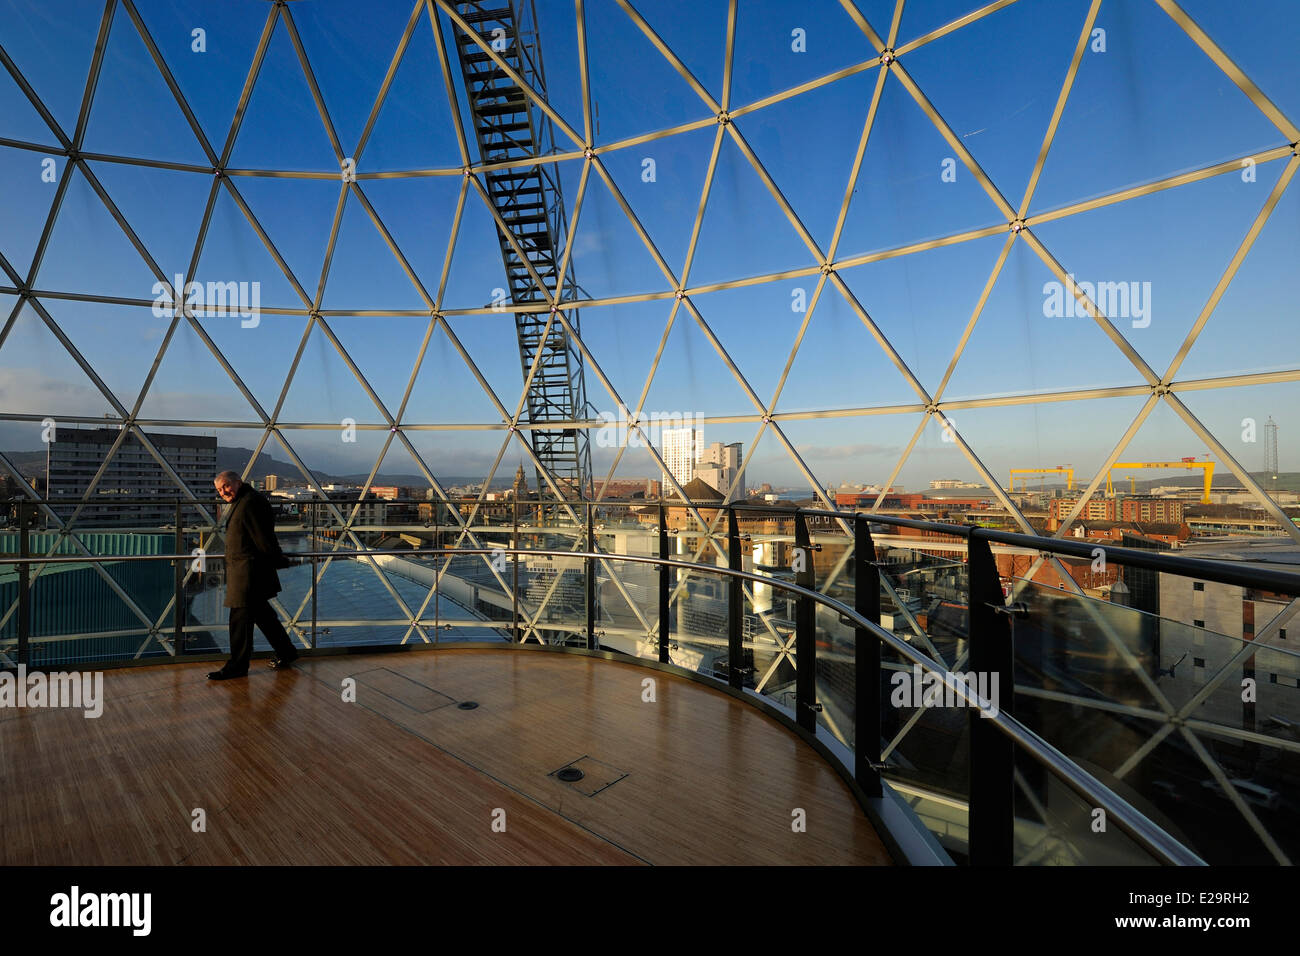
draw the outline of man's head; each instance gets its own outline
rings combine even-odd
[[[227,470],[219,474],[214,480],[214,485],[219,496],[226,502],[231,502],[239,491],[243,483],[238,473],[234,471]]]

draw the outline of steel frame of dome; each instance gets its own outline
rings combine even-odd
[[[1055,534],[1065,536],[1151,413],[1162,404],[1176,413],[1297,542],[1300,530],[1178,396],[1183,391],[1300,381],[1300,368],[1177,382],[1177,373],[1300,167],[1300,130],[1174,0],[1152,0],[1274,125],[1285,142],[1271,148],[1030,216],[1030,206],[1103,0],[1091,0],[1024,195],[1015,206],[1001,193],[903,65],[907,54],[1022,0],[998,0],[899,46],[897,42],[904,0],[897,0],[887,32],[878,32],[851,0],[839,0],[875,53],[861,62],[739,107],[730,100],[738,0],[729,2],[722,96],[716,100],[628,0],[615,2],[708,108],[712,117],[603,145],[595,140],[583,0],[575,0],[583,115],[573,126],[517,73],[512,78],[573,148],[527,160],[528,165],[568,162],[583,164],[558,275],[565,276],[591,174],[603,181],[663,274],[666,291],[601,299],[572,299],[562,280],[545,292],[545,301],[510,308],[547,314],[546,333],[558,322],[615,404],[631,410],[630,423],[659,467],[669,473],[640,420],[669,335],[682,309],[703,333],[754,406],[753,413],[703,417],[700,422],[757,424],[745,466],[769,429],[820,499],[834,505],[783,429],[782,422],[821,418],[923,413],[919,424],[883,487],[893,484],[931,419],[938,422],[1026,534],[1033,529],[947,415],[958,409],[1128,396],[1146,399]],[[464,207],[477,196],[509,235],[482,182],[487,172],[525,163],[475,164],[470,156],[443,33],[444,20],[473,35],[483,52],[513,74],[488,41],[460,18],[448,0],[416,0],[357,147],[345,154],[287,3],[272,1],[231,127],[219,151],[211,145],[132,0],[106,0],[76,129],[68,135],[1,44],[0,61],[57,139],[57,147],[0,137],[1,146],[62,156],[81,173],[159,282],[169,280],[86,161],[122,163],[214,175],[203,222],[184,279],[194,278],[218,194],[225,189],[302,300],[302,309],[265,309],[267,313],[310,317],[276,405],[268,414],[199,322],[202,311],[184,307],[174,317],[133,406],[121,403],[43,305],[42,298],[147,306],[149,302],[41,288],[35,283],[72,176],[62,176],[30,267],[23,273],[0,254],[0,292],[18,297],[0,332],[0,351],[25,307],[30,307],[117,412],[121,435],[86,491],[85,504],[128,434],[134,435],[206,521],[213,519],[149,440],[146,427],[261,428],[253,461],[273,435],[318,495],[322,489],[280,429],[336,427],[278,420],[311,330],[319,326],[386,421],[355,427],[389,432],[362,491],[369,490],[394,438],[400,440],[440,498],[447,494],[405,432],[467,427],[408,422],[407,405],[431,338],[440,327],[500,415],[500,421],[470,426],[506,434],[470,516],[453,513],[460,529],[456,545],[483,546],[470,527],[505,454],[514,443],[547,480],[556,506],[581,527],[576,508],[565,500],[524,436],[534,426],[523,419],[528,390],[541,358],[539,349],[512,413],[457,338],[446,317],[491,313],[492,308],[440,310]],[[287,31],[337,159],[360,158],[415,30],[430,29],[436,42],[462,167],[389,173],[358,173],[342,183],[322,272],[314,296],[299,282],[235,184],[240,176],[266,175],[320,179],[322,174],[228,168],[240,126],[274,30]],[[1280,174],[1163,375],[1152,369],[1033,231],[1036,225],[1238,171],[1243,160],[1284,163]],[[942,396],[1016,242],[1025,242],[1140,374],[1146,384],[945,401]],[[1006,221],[1000,224],[866,254],[837,257],[850,202],[887,80],[891,73],[930,120]],[[839,274],[842,269],[996,235],[1006,237],[937,390],[927,391]],[[733,120],[850,76],[876,71],[875,85],[830,244],[821,249]],[[119,14],[129,17],[212,167],[85,152],[83,145],[110,29]],[[815,266],[693,287],[689,277],[722,145],[728,138],[741,152],[807,247]],[[914,403],[824,411],[780,412],[776,406],[822,294],[841,295],[916,394]],[[712,125],[713,146],[684,264],[678,273],[667,263],[601,160],[603,154]],[[691,298],[699,294],[802,277],[816,277],[816,287],[771,401],[760,399]],[[428,290],[366,196],[366,180],[407,175],[459,176],[457,212],[437,291]],[[428,308],[424,311],[322,310],[322,299],[346,201],[351,196],[362,208]],[[258,421],[145,420],[138,413],[182,318],[198,335],[255,411]],[[671,301],[670,313],[644,386],[636,402],[626,403],[563,310],[655,300]],[[391,414],[327,321],[341,316],[422,316],[430,319],[400,407]],[[1151,689],[1165,711],[1165,726],[1125,764],[1135,765],[1229,674],[1236,657],[1208,681],[1202,693],[1178,713],[1152,684]],[[721,510],[712,523],[688,505],[702,530],[696,561],[712,546],[724,559]],[[361,501],[345,516],[334,503],[325,504],[355,548],[365,550],[353,528]],[[375,563],[369,563],[423,641],[430,637]],[[50,523],[84,553],[90,553],[72,529],[81,508],[66,522],[42,505]],[[95,569],[145,624],[155,624],[97,563]],[[1025,576],[1031,580],[1045,561],[1056,563],[1067,586],[1079,590],[1055,557],[1040,555]],[[627,596],[613,567],[604,567],[649,631],[655,627]],[[623,456],[621,448],[595,497],[601,499]],[[1300,609],[1294,600],[1268,628],[1274,630]],[[5,421],[40,422],[41,415],[0,413]],[[583,429],[600,428],[605,422],[577,420],[561,424]],[[0,466],[21,481],[19,469],[1,453]],[[59,416],[70,421],[104,423],[95,416]],[[534,637],[545,601],[529,627]],[[1181,726],[1204,760],[1203,747]],[[513,589],[492,569],[507,595]],[[1274,855],[1282,851],[1261,831]],[[848,552],[829,578],[842,573]]]
[[[581,161],[582,173],[565,243],[566,268],[591,172],[602,178],[661,270],[671,291],[617,297],[618,302],[674,300],[656,356],[638,401],[628,405],[558,306],[577,308],[608,304],[610,299],[568,300],[558,284],[539,305],[514,304],[515,311],[548,312],[547,327],[559,322],[616,404],[632,409],[630,425],[661,469],[664,463],[640,420],[668,335],[684,306],[754,405],[753,414],[701,417],[702,424],[752,422],[759,425],[744,465],[769,429],[817,495],[829,503],[822,486],[781,428],[781,422],[827,417],[828,411],[778,412],[775,406],[823,292],[840,293],[917,395],[915,404],[834,410],[834,417],[925,413],[884,486],[892,485],[931,418],[936,419],[1024,531],[1032,528],[945,413],[958,409],[1140,395],[1147,399],[1055,534],[1065,535],[1149,415],[1161,402],[1171,408],[1298,542],[1300,530],[1178,397],[1179,390],[1300,381],[1300,368],[1178,383],[1174,377],[1296,172],[1300,131],[1173,0],[1153,0],[1262,112],[1287,140],[1274,148],[1027,217],[1029,207],[1102,2],[1091,2],[1023,199],[1012,207],[902,65],[905,54],[1018,2],[999,0],[900,46],[896,46],[904,2],[899,0],[884,39],[850,0],[840,1],[877,54],[862,62],[738,108],[729,100],[738,4],[729,6],[723,95],[717,102],[628,0],[616,3],[716,116],[713,121],[699,121],[604,145],[594,141],[583,0],[575,0],[583,99],[581,135],[443,0],[416,1],[353,158],[360,158],[415,29],[433,30],[463,165],[460,169],[412,170],[406,174],[462,176],[456,221],[436,294],[426,288],[364,194],[364,180],[404,174],[360,172],[341,189],[325,261],[315,295],[308,294],[241,195],[234,180],[250,174],[321,179],[320,174],[228,168],[240,126],[274,28],[283,22],[340,165],[345,155],[287,3],[273,1],[229,132],[220,153],[212,148],[132,0],[107,0],[76,129],[69,137],[1,45],[0,60],[59,141],[56,147],[0,138],[2,145],[63,155],[80,171],[158,280],[169,281],[88,165],[87,159],[216,174],[185,281],[193,278],[219,189],[229,193],[304,303],[302,309],[266,309],[267,313],[311,316],[276,407],[268,415],[197,320],[205,312],[185,307],[182,314],[256,412],[260,422],[142,420],[139,411],[181,317],[176,315],[133,407],[120,403],[42,305],[42,297],[142,305],[148,302],[38,288],[35,282],[71,176],[62,177],[39,243],[26,276],[0,255],[0,267],[9,282],[0,291],[19,296],[0,334],[0,347],[29,303],[119,415],[121,438],[86,491],[89,497],[126,435],[137,438],[188,499],[193,497],[149,440],[144,427],[261,427],[255,456],[273,435],[317,492],[321,488],[280,430],[314,425],[277,419],[311,329],[319,325],[387,422],[355,426],[389,432],[365,488],[369,487],[395,436],[402,442],[435,491],[446,497],[438,480],[405,433],[450,426],[409,422],[406,405],[434,329],[441,327],[500,414],[501,421],[473,426],[507,432],[479,501],[514,439],[544,477],[562,508],[563,496],[522,435],[534,426],[522,418],[536,359],[512,413],[494,391],[444,318],[487,313],[489,309],[439,310],[463,209],[473,191],[506,231],[481,182],[483,173],[514,164],[473,164],[443,38],[442,17],[474,36],[480,48],[514,79],[536,107],[573,145],[572,150],[534,158],[537,164]],[[1166,371],[1158,376],[1032,231],[1035,225],[1234,171],[1245,158],[1261,164],[1283,159],[1285,167]],[[1141,375],[1147,384],[945,402],[942,395],[1014,244],[1025,241]],[[1007,223],[868,254],[837,258],[839,240],[887,77],[892,73],[905,88],[1003,215]],[[838,270],[1006,232],[1006,239],[939,386],[932,395],[921,384],[839,274]],[[875,87],[830,246],[822,251],[732,120],[854,74],[876,70]],[[211,169],[170,162],[86,153],[83,144],[110,27],[118,14],[129,16],[210,162]],[[688,281],[723,137],[731,137],[820,265],[696,287]],[[716,124],[712,153],[681,276],[667,264],[601,161],[601,154]],[[694,294],[814,275],[818,283],[771,402],[758,397],[692,300]],[[428,307],[428,312],[351,310],[340,313],[319,308],[347,195],[357,200]],[[401,408],[390,414],[326,320],[342,315],[427,315],[430,320]],[[600,498],[619,465],[624,445],[595,497]],[[40,415],[4,414],[9,421],[41,421]],[[563,424],[590,430],[604,422],[576,421]],[[0,455],[0,465],[17,478],[14,463]],[[334,517],[347,526],[359,507],[346,519],[330,504]],[[61,416],[70,421],[103,422],[96,417]],[[474,542],[469,516],[462,538]]]

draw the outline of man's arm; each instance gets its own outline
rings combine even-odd
[[[263,498],[256,498],[248,503],[257,507],[249,509],[249,520],[247,524],[249,536],[257,551],[273,559],[277,566],[282,566],[283,554],[274,529],[274,513],[269,503]]]

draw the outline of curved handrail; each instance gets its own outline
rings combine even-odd
[[[1062,779],[1075,793],[1106,812],[1123,831],[1161,862],[1172,865],[1205,865],[1203,860],[1032,730],[999,709],[991,713],[991,703],[970,690],[964,681],[954,679],[944,681],[967,706],[979,708],[992,725]],[[948,678],[952,672],[844,603],[812,589],[766,575],[689,561],[599,552],[539,549],[497,548],[436,548],[432,549],[303,551],[285,552],[290,559],[391,556],[406,557],[476,555],[548,556],[574,559],[613,560],[674,568],[687,572],[716,574],[761,584],[810,599],[833,610],[924,670]],[[193,554],[168,555],[79,556],[69,555],[20,558],[0,557],[0,564],[75,563],[142,560],[192,561]],[[209,554],[207,560],[223,560],[223,554]]]

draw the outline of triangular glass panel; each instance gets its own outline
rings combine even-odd
[[[478,495],[504,445],[507,449],[493,476],[493,487],[509,488],[516,461],[522,461],[529,486],[536,491],[536,480],[533,468],[526,455],[507,444],[508,433],[504,430],[411,430],[404,433],[436,479],[444,492],[450,496]],[[420,487],[428,489],[426,478]]]
[[[74,134],[105,6],[103,0],[74,0],[57,8],[34,0],[20,0],[0,8],[0,36],[8,53],[70,141]]]
[[[866,36],[837,0],[813,0],[779,12],[776,18],[740,7],[737,16],[731,99],[733,109],[873,58],[878,55]],[[872,0],[855,4],[883,41],[887,38],[894,6],[893,0]],[[874,82],[875,70],[869,76]]]
[[[347,422],[358,424],[378,424],[387,422],[382,413],[318,323],[312,330],[294,373],[279,420],[294,423],[316,423],[333,425],[333,435],[326,431],[333,443],[342,443],[344,452],[351,456],[351,447],[362,433],[351,430]],[[336,322],[363,322],[372,325],[377,319],[326,319],[332,329]],[[403,374],[409,378],[409,367]],[[368,381],[371,376],[362,370]]]
[[[383,236],[366,210],[354,195],[350,195],[345,206],[339,233],[330,263],[323,301],[324,308],[335,311],[406,310],[427,311],[430,307],[385,241]],[[431,299],[434,291],[427,291]]]
[[[1011,206],[1020,206],[1088,11],[1088,0],[1070,0],[1050,6],[1018,5],[993,13],[905,55],[900,61]],[[1005,70],[990,66],[1004,50],[1016,50],[1014,65],[1015,82],[1009,84]]]
[[[491,211],[472,184],[465,200],[455,238],[455,251],[452,258],[447,286],[441,305],[444,310],[491,308],[495,302],[507,309],[510,297],[496,224]]]
[[[612,419],[619,417],[618,402],[622,401],[629,411],[634,411],[646,386],[651,364],[662,341],[674,300],[666,299],[581,309],[579,331],[583,342],[617,395],[613,396],[589,362],[585,366],[585,388],[591,416],[607,415]]]
[[[505,410],[505,415],[513,414],[523,391],[524,374],[513,313],[501,315],[479,315],[447,318],[447,325]],[[479,390],[493,406],[497,405],[480,386]],[[453,354],[460,358],[460,352],[452,345]]]
[[[656,140],[638,147],[601,154],[601,161],[673,273],[681,276],[703,190],[716,129],[706,128]],[[572,186],[565,180],[565,195],[571,207],[576,198],[576,178]],[[585,272],[578,272],[579,285],[586,285]],[[667,282],[655,267],[661,282]],[[599,179],[594,168],[590,177]]]
[[[287,9],[296,27],[346,156],[354,156],[356,147],[394,56],[397,52],[415,4],[408,2],[387,3],[366,11],[366,16],[357,16],[356,7],[347,0],[325,0]],[[413,33],[428,33],[427,20],[420,10]]]
[[[839,272],[840,276],[886,339],[932,398],[940,398],[940,387],[1006,239],[1001,235],[885,259]],[[921,400],[910,384],[881,397],[885,405]],[[879,384],[891,387],[900,379],[891,376]],[[872,336],[872,351],[883,354]],[[836,289],[829,282],[823,298]],[[824,348],[835,348],[831,342],[824,342]],[[854,313],[852,321],[862,325]]]
[[[1300,440],[1297,436],[1297,420],[1290,410],[1300,408],[1300,383],[1292,382],[1179,392],[1178,398],[1247,472],[1264,493],[1293,517],[1300,484]],[[1232,530],[1281,536],[1284,532],[1272,516],[1258,511],[1262,503],[1224,463],[1217,467],[1214,476],[1215,492],[1212,496],[1216,514],[1206,514],[1207,521],[1221,520],[1220,528],[1201,526],[1195,530]]]
[[[1035,233],[1080,282],[1090,280],[1109,304],[1098,303],[1156,372],[1164,373],[1227,267],[1281,170],[1280,164],[1271,163],[1257,169],[1257,181],[1245,184],[1239,175],[1231,173],[1035,226]],[[1177,256],[1170,256],[1166,238],[1173,235],[1200,236],[1199,240],[1182,248]]]
[[[717,102],[721,103],[728,22],[728,0],[706,0],[696,3],[686,0],[670,0],[646,6],[640,13],[649,26]]]
[[[165,274],[170,277],[187,269],[191,261],[213,183],[211,176],[186,172],[116,163],[92,162],[90,166],[95,176]]]
[[[421,342],[431,320],[427,317],[382,316],[332,316],[326,321],[352,361],[362,372],[391,415],[396,417],[411,378]]]
[[[230,166],[247,169],[337,171],[341,168],[287,29],[282,21],[276,24],[243,118],[231,157]]]
[[[148,301],[154,300],[161,290],[155,290],[157,278],[79,170],[61,170],[60,174],[75,177],[68,185],[34,285],[41,289],[117,296]],[[94,256],[88,256],[86,251],[94,249]]]
[[[435,299],[440,286],[462,181],[461,177],[419,177],[406,179],[379,179],[365,181],[363,188],[364,194],[429,295]],[[465,199],[481,204],[476,194]],[[498,251],[495,261],[501,261]],[[410,284],[403,271],[404,281]],[[351,196],[348,203],[356,203]]]
[[[209,421],[257,421],[256,412],[207,345],[188,322],[183,319],[178,324],[141,406],[139,417],[146,419]],[[249,345],[258,333],[252,329],[240,329]],[[158,326],[170,322],[170,318],[157,320],[151,331],[158,333]],[[238,324],[238,319],[227,318],[220,321]],[[145,385],[142,378],[136,388]]]
[[[605,144],[708,117],[714,112],[623,11],[617,5],[600,3],[585,6],[595,142]],[[629,62],[636,64],[637,82],[630,90],[626,81]],[[648,99],[643,95],[644,90],[661,91]],[[718,64],[722,62],[723,50],[718,48]]]
[[[1292,48],[1288,41],[1289,30],[1278,28],[1280,24],[1294,23],[1295,7],[1287,0],[1259,0],[1251,6],[1251,17],[1238,16],[1229,8],[1210,0],[1187,0],[1179,5],[1285,115],[1294,120],[1300,113],[1300,65],[1290,53]]]
[[[845,194],[852,176],[854,159],[876,80],[876,70],[845,78],[736,119],[737,127],[824,254],[828,254]],[[837,116],[836,124],[808,123],[809,115]]]
[[[235,184],[255,217],[309,295],[316,294],[337,208],[341,183],[332,181],[253,177],[240,177]],[[334,261],[338,262],[338,248],[336,244]]]
[[[212,7],[204,0],[135,0],[135,6],[214,150],[220,155],[226,142],[246,78],[253,63],[261,34],[269,16],[278,22],[278,9],[260,0],[226,0],[218,17],[212,16]],[[119,10],[119,16],[125,19],[127,14]]]
[[[23,306],[0,349],[0,405],[7,414],[66,415],[117,415],[113,407],[55,336],[30,303]],[[32,440],[24,441],[25,446],[33,447],[41,429],[39,422],[23,426],[31,429]],[[8,320],[12,305],[11,301],[3,319]]]
[[[494,424],[501,421],[500,413],[447,335],[441,323],[431,334],[402,418],[403,423],[432,424]],[[418,345],[411,341],[408,351],[414,356]],[[392,406],[395,415],[401,399],[399,394]],[[404,380],[399,383],[403,392],[407,384]],[[514,412],[513,404],[506,410]],[[427,321],[418,334],[422,335]]]
[[[1098,28],[1105,30],[1105,52],[1086,51],[1030,209],[1049,209],[1283,144],[1284,137],[1233,83],[1156,4],[1131,4],[1106,0],[1097,19]],[[1123,143],[1107,162],[1096,162],[1097,142]]]
[[[31,102],[6,70],[0,74],[0,116],[4,117],[0,135],[6,138],[35,143],[53,145],[58,140]]]
[[[255,326],[249,320],[228,316],[199,316],[197,321],[222,354],[265,413],[270,417],[276,408],[309,319],[305,316],[262,314]],[[259,420],[254,410],[250,405],[242,418],[246,420]]]
[[[897,78],[892,76],[887,79],[850,204],[836,258],[840,263],[858,253],[902,246],[919,241],[956,234],[1006,221],[997,206]]]
[[[105,50],[84,140],[84,151],[115,155],[141,157],[207,166],[211,164],[129,15],[121,9],[112,25]],[[167,131],[166,135],[144,135],[146,131]]]
[[[677,312],[662,355],[654,371],[645,406],[646,412],[685,418],[697,415],[762,415],[761,410],[728,366],[684,301]],[[759,404],[767,399],[764,395],[756,395]],[[707,323],[709,315],[697,306]],[[754,383],[749,380],[749,389],[755,389]]]
[[[820,265],[787,216],[729,134],[721,147],[688,283],[690,287],[736,278],[740,274],[750,276]]]
[[[1016,241],[951,377],[945,400],[993,395],[1024,395],[1069,389],[1144,384],[1144,378],[1122,351],[1025,243]],[[1122,335],[1134,334],[1123,319],[1111,322]],[[1075,277],[1086,294],[1087,279]]]
[[[1175,377],[1179,381],[1220,375],[1295,369],[1300,368],[1300,338],[1295,333],[1295,301],[1293,284],[1289,281],[1300,245],[1300,192],[1293,181],[1272,211],[1246,257],[1194,343]],[[1240,184],[1249,198],[1248,207],[1254,215],[1261,208],[1274,173],[1261,167],[1256,184]],[[1234,180],[1233,193],[1239,193],[1239,177],[1229,174],[1222,178]],[[1226,268],[1226,261],[1213,276],[1216,283]],[[1245,234],[1243,229],[1230,238],[1237,242]]]
[[[300,294],[284,273],[228,190],[223,187],[216,201],[194,280],[203,283],[246,283],[246,301],[251,303],[255,288],[259,306],[308,310],[316,287],[315,276],[295,276],[302,290]]]
[[[571,258],[574,274],[586,297],[599,300],[611,296],[671,290],[671,281],[666,277],[604,180],[594,168],[588,178],[574,237]],[[542,276],[553,289],[554,278]],[[576,192],[570,202],[576,202]]]
[[[64,156],[44,156],[39,153],[0,146],[0,200],[0,251],[22,278],[26,279],[57,190],[57,178],[67,174],[67,162]],[[47,176],[54,176],[55,182],[45,182]]]
[[[776,412],[787,412],[920,404],[925,401],[890,358],[857,313],[832,282],[828,281],[812,311],[775,405]],[[786,333],[780,336],[781,344],[773,348],[775,361],[779,363],[778,375],[782,374],[807,313],[790,315]],[[817,284],[811,279],[800,287],[805,288],[809,306]],[[765,400],[771,400],[773,390],[764,391]]]
[[[88,301],[44,299],[43,304],[53,320],[125,408],[133,408],[171,321],[168,315],[154,314],[153,309]]]
[[[455,123],[432,30],[426,13],[421,15],[361,155],[357,157],[358,169],[364,172],[458,167],[464,166],[455,132]],[[454,77],[458,68],[453,54],[450,63]],[[474,151],[471,133],[467,138],[468,149]]]

